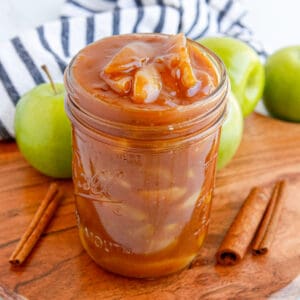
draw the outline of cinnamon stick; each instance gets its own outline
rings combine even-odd
[[[258,255],[267,253],[270,246],[273,240],[279,219],[284,197],[283,196],[286,185],[286,181],[280,181],[276,183],[276,184],[273,190],[272,196],[261,224],[257,232],[252,245],[252,252],[254,255]]]
[[[25,260],[28,256],[51,219],[58,205],[61,198],[61,194],[59,192],[58,187],[56,183],[52,183],[49,188],[37,211],[34,216],[27,229],[20,240],[16,248],[10,257],[9,262],[14,265],[21,265]]]
[[[238,263],[244,256],[255,234],[263,216],[269,201],[268,194],[264,188],[255,187],[251,190],[249,194],[232,224],[225,237],[221,245],[216,254],[216,258],[218,263],[222,265],[234,265]]]

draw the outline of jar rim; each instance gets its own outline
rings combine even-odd
[[[221,106],[225,107],[220,115],[223,119],[226,112],[226,105],[222,102],[226,102],[227,94],[229,87],[229,82],[225,66],[221,59],[211,50],[197,42],[190,39],[187,39],[189,43],[201,48],[202,53],[204,53],[213,64],[218,76],[218,85],[209,95],[205,96],[198,101],[185,105],[180,105],[176,106],[176,111],[179,113],[183,113],[204,107],[210,103],[215,99],[221,99],[221,101],[216,105],[193,118],[182,121],[169,124],[150,124],[152,125],[133,124],[109,120],[94,113],[81,106],[75,101],[73,97],[67,96],[66,99],[66,104],[69,114],[71,113],[74,118],[77,111],[81,113],[79,114],[97,123],[105,124],[118,129],[124,128],[128,131],[150,131],[154,133],[158,133],[167,130],[175,131],[178,129],[189,128],[194,124],[206,118],[217,111],[216,110]],[[72,66],[77,57],[80,52],[76,55],[75,55],[65,70],[64,79],[68,94],[71,90],[74,91],[74,82],[77,90],[87,96],[92,98],[99,103],[99,99],[75,82],[74,76],[72,76]],[[136,33],[134,34],[125,34],[121,36],[146,36],[158,36],[156,35],[170,36],[169,34],[155,33]],[[127,110],[133,112],[140,112],[145,110],[134,106]],[[170,110],[151,110],[151,112],[160,112],[172,111],[172,107]],[[119,108],[121,107],[113,103],[109,103],[109,105]],[[216,125],[220,123],[219,117]],[[107,37],[103,39],[111,38],[112,37]]]

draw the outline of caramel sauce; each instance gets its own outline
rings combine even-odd
[[[120,36],[117,41],[113,38],[106,38],[88,46],[78,54],[73,66],[74,77],[83,88],[100,100],[126,107],[129,104],[144,104],[149,109],[158,105],[168,107],[176,105],[188,105],[211,94],[217,85],[218,81],[215,69],[209,59],[197,48],[188,42],[183,35],[179,34],[175,36],[158,36],[138,35],[133,42],[130,35]]]

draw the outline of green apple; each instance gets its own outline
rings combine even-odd
[[[276,52],[267,59],[265,67],[266,79],[266,84],[264,94],[264,102],[267,109],[273,116],[287,121],[300,122],[300,45],[296,46],[293,46],[281,49]]]
[[[264,87],[264,69],[259,57],[253,49],[243,42],[239,40],[227,37],[209,37],[199,40],[199,42],[217,54],[223,61],[226,67],[231,83],[231,88],[241,107],[243,116],[249,115],[255,108],[255,107],[262,96]]]
[[[71,148],[71,126],[64,109],[64,100],[65,90],[63,84],[55,84],[54,88],[49,84],[41,84],[24,95],[20,100],[17,105],[15,117],[15,125],[16,141],[21,152],[30,164],[42,173],[55,178],[66,178],[71,177],[71,159],[72,155]]]
[[[230,93],[228,105],[228,109],[227,114],[224,121],[221,132],[220,144],[218,153],[217,168],[219,170],[229,163],[235,154],[240,144],[242,138],[243,132],[243,117],[241,109],[236,99],[232,93]]]

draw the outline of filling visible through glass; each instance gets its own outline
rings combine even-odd
[[[215,173],[216,158],[219,140],[220,128],[216,128],[210,135],[190,141],[182,140],[174,146],[174,140],[160,137],[152,143],[148,141],[136,143],[138,137],[124,138],[91,127],[86,128],[78,123],[73,123],[73,173],[78,223],[82,243],[89,254],[99,265],[113,272],[128,276],[139,277],[153,277],[170,274],[187,266],[197,254],[204,240],[207,231]],[[202,48],[187,40],[183,34],[173,35],[146,34],[109,37],[92,44],[82,50],[75,59],[71,67],[73,81],[86,93],[73,92],[72,96],[80,105],[94,114],[101,113],[108,120],[139,124],[151,127],[155,124],[167,124],[172,126],[174,120],[180,122],[200,113],[202,108],[188,110],[184,114],[180,109],[201,100],[212,93],[219,83],[219,75],[210,59]]]

